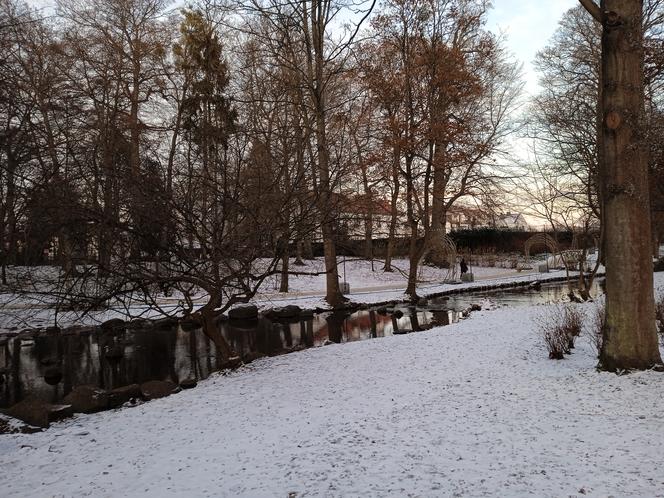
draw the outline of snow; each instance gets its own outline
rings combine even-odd
[[[403,294],[406,288],[408,264],[407,260],[398,259],[393,261],[394,272],[388,273],[382,271],[382,261],[376,261],[372,272],[370,262],[365,260],[347,261],[346,266],[346,280],[350,285],[351,292],[345,296],[351,301],[371,304],[409,299]],[[471,270],[476,281],[472,283],[445,283],[447,270],[423,265],[418,274],[417,293],[422,296],[440,293],[454,289],[463,289],[512,282],[533,281],[538,280],[543,281],[564,276],[564,271],[553,271],[548,274],[541,274],[534,271],[518,271],[514,269],[472,266]],[[314,277],[308,276],[289,277],[289,293],[269,292],[270,284],[252,301],[262,309],[295,304],[303,308],[329,308],[324,299],[325,275],[318,275]],[[307,266],[299,271],[311,273],[324,270],[322,258],[311,262],[307,260]],[[341,282],[344,278],[343,264],[340,258],[339,273]],[[276,282],[271,285],[272,290],[278,288]]]
[[[660,465],[664,447],[664,374],[644,371],[623,376],[597,372],[595,354],[587,337],[581,337],[573,354],[562,361],[550,361],[534,323],[551,308],[536,306],[478,312],[466,321],[425,332],[321,347],[258,361],[229,374],[212,376],[192,390],[134,407],[91,415],[80,415],[39,434],[0,437],[0,486],[4,497],[27,496],[385,496],[635,496],[664,497],[664,468]],[[664,274],[656,274],[656,286],[663,292]],[[589,317],[595,303],[579,305]]]
[[[39,295],[32,302],[28,296],[14,296],[10,294],[0,294],[0,333],[27,328],[44,327],[56,325],[63,327],[74,325],[95,325],[114,318],[157,318],[164,316],[159,311],[138,302],[124,303],[123,307],[91,312],[84,316],[74,312],[63,311],[57,314],[46,306],[47,296]],[[346,296],[353,302],[375,303],[406,299],[404,293],[407,282],[408,261],[396,258],[393,262],[394,272],[387,273],[382,270],[383,262],[376,260],[372,271],[371,262],[364,260],[347,260],[345,266],[345,276],[351,287],[351,293]],[[294,304],[304,308],[330,308],[325,299],[325,274],[315,275],[291,275],[289,279],[290,293],[278,293],[278,275],[267,281],[251,302],[263,309]],[[468,284],[444,284],[448,271],[423,265],[419,272],[418,294],[424,295],[443,292],[455,288],[473,287],[486,284],[526,280],[543,280],[554,277],[560,277],[564,273],[540,274],[531,271],[519,272],[514,269],[471,267],[477,282]],[[306,261],[306,266],[298,267],[294,265],[294,258],[290,263],[291,270],[306,273],[324,272],[323,258]],[[163,310],[176,313],[179,297],[175,296],[170,298],[162,297],[158,301]],[[54,267],[35,269],[37,275],[43,273],[53,279]],[[342,282],[344,274],[343,258],[339,258],[339,271]],[[198,296],[197,307],[206,303],[206,296]]]

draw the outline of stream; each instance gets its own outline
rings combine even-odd
[[[112,328],[94,327],[25,332],[15,336],[0,336],[0,407],[8,407],[29,396],[52,402],[59,401],[77,385],[92,385],[107,389],[153,380],[170,380],[176,382],[204,379],[223,366],[214,344],[195,326],[167,321],[119,325]],[[379,306],[350,312],[327,312],[288,319],[223,320],[219,322],[220,331],[238,354],[247,362],[259,357],[281,354],[331,343],[342,343],[423,331],[457,322],[472,305],[493,309],[497,307],[514,307],[567,301],[567,284],[559,282],[554,284],[542,284],[540,289],[524,288],[468,293],[428,299],[420,305],[399,304],[391,307]],[[596,281],[591,293],[596,296],[602,293],[601,281]]]

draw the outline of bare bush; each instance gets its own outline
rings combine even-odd
[[[664,340],[664,293],[662,293],[658,299],[655,304],[655,308],[657,328],[659,334]]]
[[[564,359],[564,354],[569,352],[567,345],[567,339],[562,332],[560,328],[553,326],[548,326],[546,327],[542,327],[541,329],[545,343],[549,352],[549,359]]]
[[[573,349],[576,338],[580,336],[582,329],[585,316],[582,311],[578,308],[570,306],[565,306],[562,318],[562,325],[566,335],[568,338],[568,342],[570,349]]]
[[[556,306],[545,316],[540,320],[539,329],[549,352],[549,359],[563,359],[565,354],[570,354],[574,346],[576,339],[581,333],[584,316],[582,312],[578,309],[569,305],[563,306]]]
[[[598,359],[599,357],[603,343],[603,331],[606,321],[605,305],[603,304],[597,304],[594,310],[593,317],[590,327],[590,343],[596,351]]]

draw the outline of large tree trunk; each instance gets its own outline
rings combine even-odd
[[[429,252],[426,259],[432,264],[439,267],[446,267],[448,263],[445,257],[446,251],[442,241],[446,231],[446,211],[445,194],[447,186],[448,175],[444,164],[443,157],[444,144],[439,140],[435,140],[434,153],[432,160],[433,178],[432,198],[431,221],[431,233],[429,239]]]
[[[364,255],[365,259],[369,260],[373,260],[373,218],[371,214],[368,214],[365,219],[365,230],[364,251]]]
[[[304,246],[304,242],[300,239],[299,239],[295,241],[296,253],[296,257],[294,263],[294,265],[299,266],[305,266],[303,259]]]
[[[281,279],[279,292],[288,293],[289,291],[289,254],[288,241],[285,242],[281,258],[282,260]]]
[[[417,275],[420,261],[427,244],[426,239],[422,244],[418,243],[418,222],[415,216],[415,189],[412,171],[413,156],[406,156],[406,171],[407,193],[406,199],[407,205],[407,215],[408,221],[411,231],[411,236],[409,246],[409,270],[407,288],[405,292],[413,301],[418,298],[416,287],[417,287]]]
[[[653,254],[653,258],[659,258],[660,250],[660,245],[662,242],[662,237],[664,234],[664,212],[655,211],[652,215],[652,220]]]
[[[110,269],[113,240],[114,226],[115,199],[114,190],[116,181],[113,164],[111,138],[107,136],[104,139],[102,162],[103,164],[103,206],[100,214],[101,220],[98,229],[98,262],[100,273],[104,275],[108,273]]]
[[[325,64],[325,29],[327,20],[324,5],[321,0],[316,0],[311,3],[311,36],[313,52],[313,59],[309,63],[309,74],[313,84],[312,97],[315,115],[315,131],[318,159],[319,191],[319,203],[322,219],[322,232],[326,272],[326,302],[332,306],[337,306],[343,302],[344,298],[340,291],[337,268],[336,247],[334,236],[335,210],[331,205],[332,195],[330,172],[330,154],[327,133],[327,93],[324,70]]]
[[[391,265],[394,249],[398,216],[399,179],[399,168],[401,153],[399,146],[395,145],[393,148],[392,173],[392,192],[390,208],[391,215],[388,240],[385,260],[384,271],[389,272],[393,271]]]
[[[237,355],[222,333],[218,325],[218,317],[215,309],[221,307],[222,301],[222,295],[217,292],[210,292],[210,296],[208,302],[198,311],[203,333],[214,342],[218,353],[221,357],[221,361],[216,362],[221,366],[226,366],[230,363],[236,361]],[[213,264],[212,272],[218,272],[218,268]]]
[[[611,371],[626,369],[646,369],[661,363],[654,317],[653,276],[651,258],[651,233],[646,151],[642,140],[643,96],[643,59],[642,4],[641,0],[602,0],[599,13],[595,9],[594,15],[600,18],[603,25],[602,48],[602,100],[603,124],[600,142],[602,147],[602,191],[604,195],[606,246],[606,322],[602,350],[600,354],[600,368]]]
[[[410,221],[411,229],[411,237],[409,245],[409,270],[407,286],[405,293],[407,295],[413,300],[418,299],[417,290],[417,277],[420,258],[421,260],[422,251],[419,243],[418,242],[418,224],[414,221]]]

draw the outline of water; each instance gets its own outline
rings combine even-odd
[[[186,379],[203,379],[223,366],[214,344],[199,328],[178,325],[160,327],[144,325],[103,331],[100,327],[62,332],[44,332],[13,337],[0,336],[0,406],[7,407],[28,396],[35,396],[48,401],[59,401],[76,385],[93,385],[108,389],[151,380],[171,380],[178,383]],[[420,306],[400,305],[388,308],[378,307],[352,312],[326,312],[309,318],[286,321],[271,321],[264,318],[247,321],[225,321],[219,323],[221,332],[237,353],[247,361],[261,355],[275,355],[305,348],[321,346],[329,342],[342,343],[427,330],[435,326],[443,326],[459,321],[462,311],[477,303],[493,306],[519,306],[566,301],[567,287],[563,284],[542,285],[541,290],[525,289],[482,292],[435,298]],[[592,290],[595,295],[602,292],[597,283]]]

